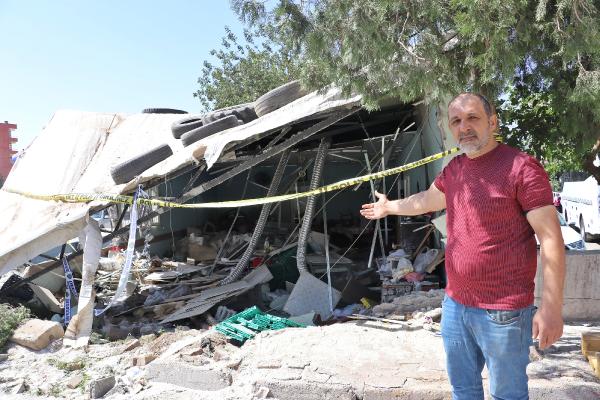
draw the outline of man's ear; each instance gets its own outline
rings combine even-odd
[[[492,132],[497,132],[498,128],[498,121],[497,114],[493,114],[489,119],[489,123],[492,130]]]

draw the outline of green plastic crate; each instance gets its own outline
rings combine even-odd
[[[289,327],[299,327],[303,328],[306,326],[287,319],[264,313],[258,307],[254,306],[234,315],[223,321],[216,326],[216,330],[227,336],[242,342],[255,336],[258,332],[266,330],[277,330]]]

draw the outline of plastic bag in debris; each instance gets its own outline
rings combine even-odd
[[[439,251],[438,249],[429,249],[425,247],[422,252],[418,254],[413,265],[414,271],[420,273],[424,273],[429,265],[432,263],[437,256]]]
[[[381,274],[392,275],[397,271],[412,267],[411,261],[407,259],[408,256],[404,250],[405,249],[399,249],[391,253],[390,253],[386,259],[386,263],[380,264],[378,272]]]
[[[414,271],[411,261],[407,258],[402,257],[397,260],[395,267],[392,272],[392,280],[397,282],[401,279],[407,274]]]
[[[409,257],[409,256],[405,251],[405,250],[401,248],[389,254],[388,257],[394,258],[405,257]]]

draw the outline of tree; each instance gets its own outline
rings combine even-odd
[[[500,128],[501,134],[506,143],[519,148],[533,155],[542,162],[551,179],[555,190],[560,190],[559,175],[565,171],[575,171],[581,168],[580,157],[576,151],[577,145],[575,138],[561,133],[560,124],[561,119],[566,117],[564,111],[556,107],[556,99],[551,92],[531,91],[527,87],[516,85],[506,93],[506,99],[501,104],[499,110],[501,127]]]
[[[577,144],[579,149],[590,149],[579,162],[600,181],[600,170],[590,163],[599,147],[600,117],[600,6],[599,0],[489,0],[484,2],[468,0],[280,0],[273,2],[254,0],[231,0],[232,6],[244,22],[258,28],[273,27],[275,31],[274,41],[298,52],[302,57],[300,76],[307,87],[316,90],[333,82],[347,94],[360,93],[367,107],[376,108],[380,97],[393,96],[406,103],[420,98],[430,102],[442,99],[448,94],[469,90],[479,91],[491,98],[500,99],[502,94],[522,83],[550,96],[557,117],[558,135]]]
[[[268,32],[263,29],[244,31],[245,43],[241,44],[237,37],[229,28],[225,27],[226,35],[222,38],[221,49],[212,49],[211,53],[218,61],[217,66],[205,60],[201,76],[198,80],[200,87],[194,94],[200,101],[205,111],[216,109],[253,101],[258,97],[270,90],[280,85],[295,79],[298,75],[298,60],[293,51],[270,40]]]

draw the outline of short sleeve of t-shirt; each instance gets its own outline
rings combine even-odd
[[[451,169],[454,162],[454,159],[450,161],[450,163],[445,167],[444,167],[440,174],[436,177],[434,181],[434,185],[442,192],[445,193],[446,182],[447,182],[449,171]]]
[[[521,168],[519,172],[516,184],[516,195],[518,201],[525,212],[544,206],[553,205],[553,200],[552,191],[547,173],[541,165],[535,158],[528,156]]]

